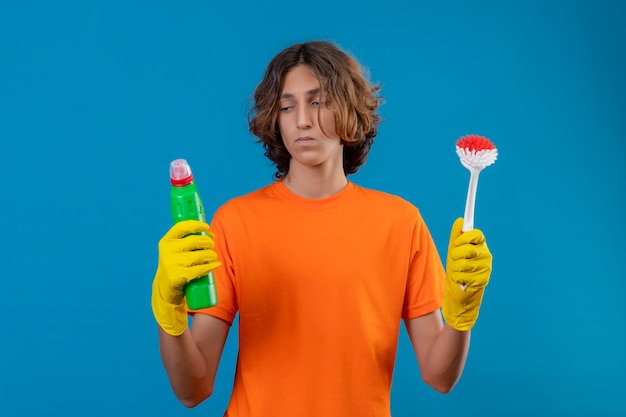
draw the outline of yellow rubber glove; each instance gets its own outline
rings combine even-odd
[[[187,310],[184,304],[184,285],[194,279],[206,275],[220,264],[217,260],[217,254],[213,249],[214,245],[213,234],[206,223],[194,220],[177,222],[164,236],[159,242],[159,253],[158,266],[152,286],[152,308],[155,319],[164,331],[171,335],[177,336],[183,333],[188,325]]]
[[[442,311],[445,321],[456,330],[463,331],[471,330],[477,319],[485,288],[489,281],[492,268],[492,256],[486,244],[484,235],[478,228],[462,233],[463,219],[459,217],[452,226],[447,256],[446,271],[447,276]],[[461,285],[467,286],[465,290],[461,288]]]

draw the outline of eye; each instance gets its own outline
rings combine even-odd
[[[328,105],[328,102],[326,101],[326,97],[316,97],[311,100],[311,106],[316,108],[320,107],[324,107]]]
[[[280,109],[281,112],[288,112],[292,110],[294,106],[281,106]]]

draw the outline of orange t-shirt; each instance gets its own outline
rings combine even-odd
[[[223,265],[215,270],[218,299],[217,307],[197,311],[215,316],[231,323],[239,313],[239,352],[232,395],[225,415],[229,417],[303,417],[390,416],[390,391],[401,318],[415,318],[440,308],[444,290],[444,270],[433,240],[417,208],[399,197],[360,187],[350,182],[340,193],[324,199],[305,199],[293,193],[279,181],[247,195],[229,201],[216,212],[211,227],[215,234],[216,250]]]

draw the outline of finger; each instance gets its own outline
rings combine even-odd
[[[486,272],[479,274],[478,273],[468,274],[455,274],[451,280],[456,283],[453,285],[462,285],[468,288],[481,288],[486,287],[489,283],[490,274]]]
[[[491,265],[488,263],[480,263],[464,260],[466,261],[457,261],[450,265],[448,269],[448,277],[454,281],[461,284],[477,287],[487,286],[491,273]]]
[[[186,268],[186,273],[184,278],[188,282],[192,280],[209,274],[213,270],[222,264],[219,262],[213,262],[205,264],[192,266],[193,267]]]
[[[450,236],[450,240],[451,242],[455,240],[456,238],[462,234],[463,220],[463,218],[459,217],[454,222],[452,226]]]
[[[215,244],[212,238],[208,236],[196,235],[190,235],[184,238],[170,239],[163,238],[159,243],[159,254],[162,255],[170,255],[169,256],[186,252],[209,249],[213,249]]]
[[[449,258],[454,261],[460,260],[471,259],[476,259],[479,255],[479,251],[477,246],[466,244],[465,245],[454,247],[450,250],[449,254]]]
[[[458,246],[466,244],[479,245],[485,242],[485,237],[481,230],[477,229],[474,229],[463,233],[455,239],[454,244],[456,246]]]
[[[178,250],[183,251],[190,251],[208,249],[214,249],[215,243],[212,237],[207,235],[189,235],[184,238],[172,240],[173,244],[175,244]]]
[[[176,239],[184,237],[190,234],[199,233],[205,232],[209,235],[214,235],[209,230],[209,225],[204,222],[196,220],[186,220],[175,223],[168,231],[163,238],[170,239]]]
[[[451,248],[449,252],[449,258],[453,260],[466,259],[483,259],[490,258],[491,254],[488,248],[485,244],[478,245],[468,244],[463,244],[463,245]]]
[[[456,240],[462,233],[463,221],[464,223],[463,218],[459,217],[454,221],[451,229],[449,242],[448,245],[448,252],[450,252],[455,245]]]
[[[187,252],[180,254],[178,260],[178,264],[184,267],[188,267],[207,264],[217,261],[217,254],[214,250],[206,249],[204,250],[200,250]]]
[[[490,260],[463,259],[462,259],[451,262],[448,267],[448,272],[467,273],[469,274],[474,273],[480,273],[491,270],[491,264]]]

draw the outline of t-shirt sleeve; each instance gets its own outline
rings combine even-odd
[[[402,319],[412,319],[433,312],[441,307],[444,294],[445,272],[434,241],[422,217],[419,213],[413,229],[411,259],[402,314]]]
[[[232,325],[233,321],[238,310],[233,260],[224,226],[219,216],[219,210],[212,221],[209,229],[215,234],[215,250],[218,257],[218,261],[222,264],[213,271],[216,285],[217,299],[218,301],[216,306],[208,308],[195,310],[189,310],[189,314],[193,316],[195,313],[207,314],[221,319]]]

